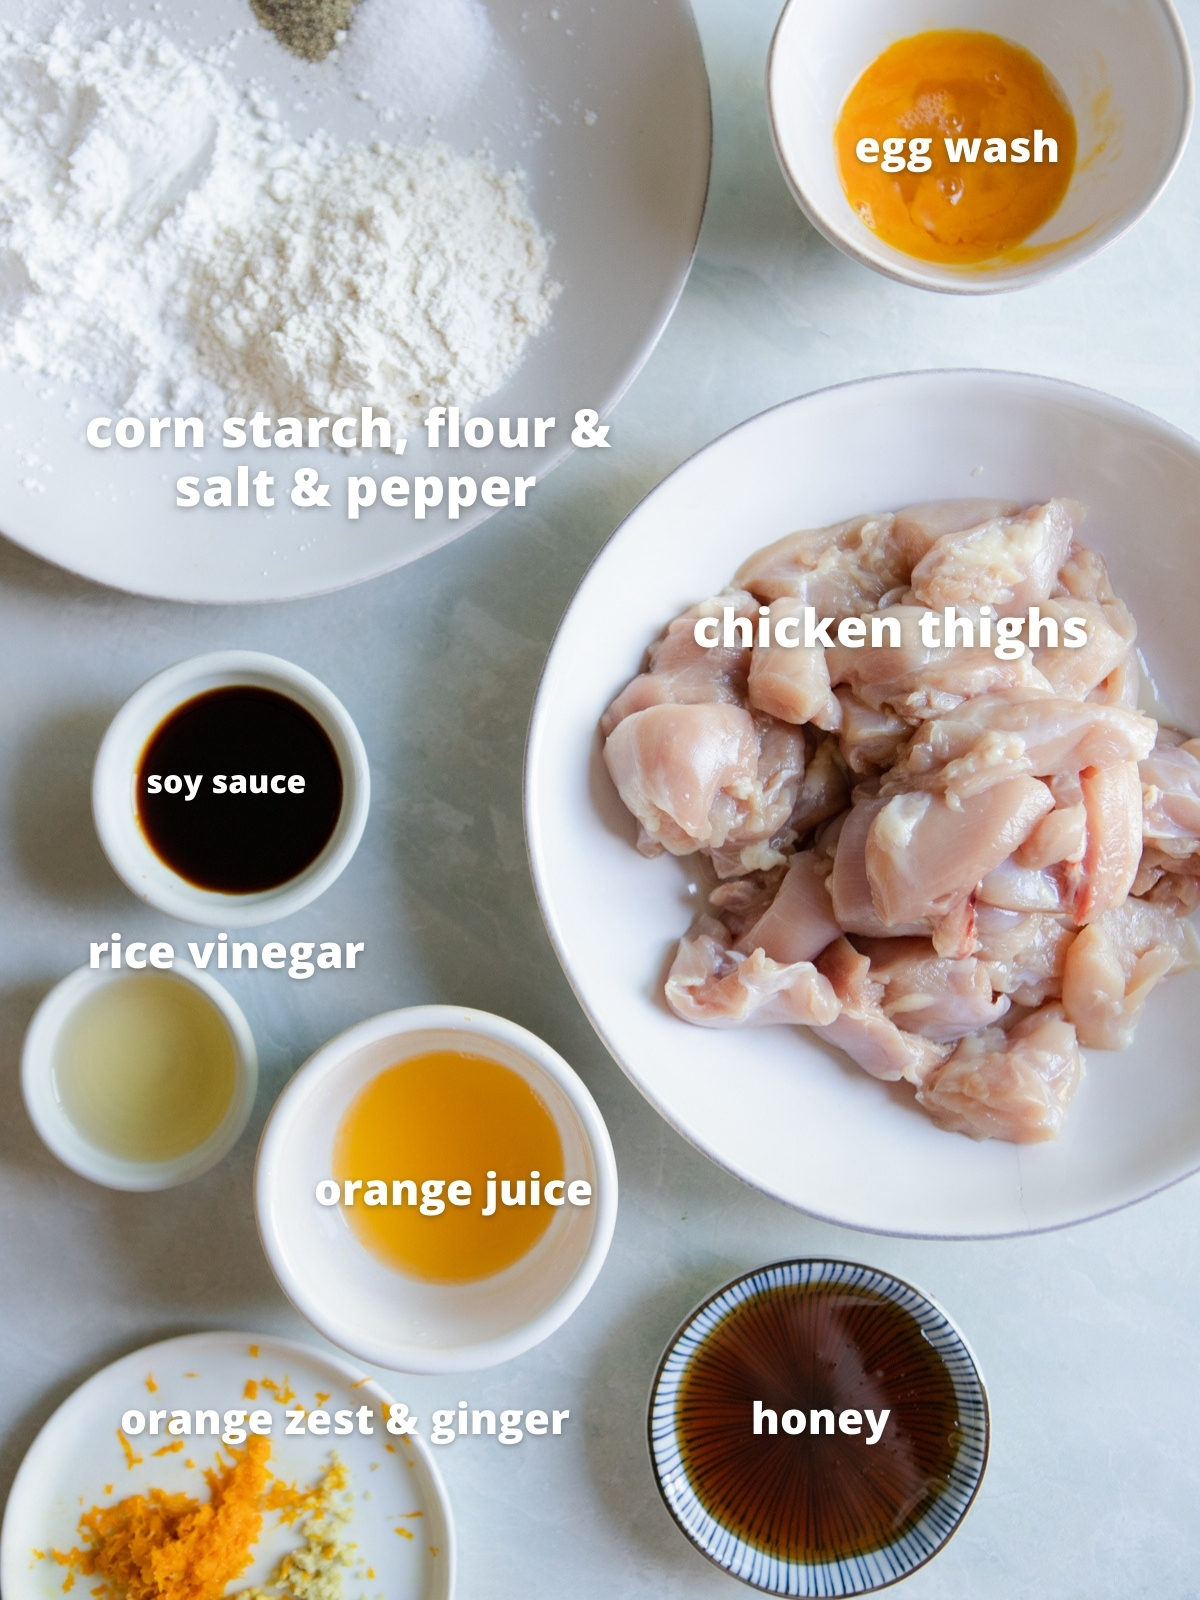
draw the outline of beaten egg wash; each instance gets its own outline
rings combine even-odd
[[[1076,129],[1070,107],[1059,85],[1032,53],[991,33],[967,30],[930,31],[899,41],[881,54],[858,79],[844,103],[834,136],[842,189],[859,217],[883,241],[913,257],[949,265],[988,261],[1023,242],[1056,212],[1069,186],[1076,156]]]
[[[367,1205],[362,1194],[341,1212],[361,1243],[385,1263],[429,1282],[470,1282],[498,1273],[524,1256],[544,1234],[556,1212],[540,1200],[544,1184],[564,1177],[563,1143],[548,1107],[519,1073],[493,1060],[442,1049],[419,1055],[382,1071],[360,1091],[347,1110],[335,1137],[333,1168],[338,1182],[382,1180],[390,1191],[395,1180],[418,1179],[422,1173],[442,1173],[449,1184],[461,1179],[471,1186],[470,1204],[445,1203],[436,1215],[423,1214],[418,1203]],[[499,1203],[491,1216],[482,1214],[489,1174],[522,1204]],[[422,1189],[416,1182],[413,1203]]]

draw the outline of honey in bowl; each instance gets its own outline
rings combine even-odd
[[[723,1569],[770,1593],[864,1593],[908,1575],[949,1538],[971,1504],[987,1462],[987,1401],[970,1352],[944,1314],[909,1286],[867,1267],[841,1262],[783,1262],[728,1284],[697,1310],[671,1342],[656,1378],[650,1410],[651,1451],[660,1491],[685,1534]]]
[[[342,1201],[342,1213],[359,1242],[387,1265],[429,1283],[467,1283],[497,1274],[524,1257],[545,1233],[565,1197],[563,1142],[550,1109],[521,1074],[489,1058],[439,1049],[415,1056],[381,1071],[359,1091],[342,1118],[334,1143],[333,1172],[344,1194],[348,1184],[360,1182],[349,1205]]]
[[[894,43],[865,70],[845,99],[834,134],[840,181],[849,203],[866,226],[887,244],[915,258],[944,264],[979,264],[1015,250],[1053,216],[1070,186],[1078,143],[1074,119],[1064,91],[1037,58],[1019,45],[987,32],[956,29],[926,32]]]

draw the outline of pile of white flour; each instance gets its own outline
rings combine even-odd
[[[271,106],[234,90],[213,62],[187,58],[165,37],[141,26],[112,30],[99,40],[68,18],[44,41],[9,33],[0,43],[0,362],[85,386],[108,408],[145,414],[346,414],[368,402],[400,422],[416,422],[431,403],[468,406],[501,385],[547,320],[556,288],[547,279],[549,247],[530,211],[517,176],[437,144],[340,148],[320,135],[300,145],[286,137]]]

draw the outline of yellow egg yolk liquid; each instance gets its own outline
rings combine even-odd
[[[1059,85],[1032,53],[995,35],[971,30],[938,30],[903,39],[885,50],[863,73],[846,98],[834,134],[840,179],[847,199],[865,225],[892,247],[918,259],[949,264],[969,264],[991,260],[1025,241],[1056,212],[1070,184],[1078,145],[1074,117]],[[905,141],[905,170],[885,172],[883,145],[889,139]],[[912,139],[929,139],[927,170],[910,170]],[[860,159],[858,147],[863,139],[877,141],[880,154],[873,162]],[[960,153],[952,161],[946,140]],[[1057,160],[1049,160],[1051,139]]]
[[[488,1058],[447,1051],[434,1051],[405,1060],[382,1071],[361,1090],[345,1113],[335,1138],[333,1168],[338,1183],[363,1180],[351,1206],[342,1201],[342,1213],[359,1242],[386,1264],[428,1282],[470,1282],[499,1273],[525,1255],[547,1230],[556,1210],[543,1201],[534,1206],[531,1174],[537,1173],[539,1186],[565,1175],[562,1142],[551,1111],[519,1073]],[[446,1204],[438,1215],[422,1214],[419,1203],[424,1179],[443,1179],[442,1202],[452,1181],[469,1182],[472,1195],[467,1205]],[[394,1180],[413,1180],[418,1203],[393,1204],[366,1205],[367,1184],[376,1179],[385,1184],[390,1203]],[[507,1205],[498,1199],[494,1215],[484,1216],[488,1172],[496,1173],[497,1189],[508,1179],[510,1195],[523,1194],[524,1204]]]

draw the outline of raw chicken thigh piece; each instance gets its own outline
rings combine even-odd
[[[736,573],[734,582],[767,603],[786,597],[814,607],[819,617],[831,615],[838,620],[870,610],[889,591],[907,582],[910,565],[892,540],[893,515],[864,515],[825,528],[795,532],[755,553]]]
[[[1116,598],[1104,559],[1098,552],[1080,543],[1072,541],[1066,559],[1060,567],[1051,594],[1053,598],[1070,597],[1077,600],[1099,604],[1114,602]]]
[[[850,802],[850,789],[837,738],[832,736],[819,741],[807,765],[788,826],[799,840],[818,826],[846,809]]]
[[[1177,920],[1170,910],[1131,898],[1118,908],[1106,912],[1079,933],[1066,954],[1061,995],[1066,1016],[1074,1023],[1083,1046],[1122,1051],[1131,1041],[1149,993],[1165,976],[1200,964],[1200,944],[1191,923]]]
[[[793,647],[777,644],[755,646],[751,659],[748,690],[750,705],[789,723],[800,724],[811,722],[825,731],[840,727],[841,707],[831,690],[825,648],[819,644],[807,649],[802,641]],[[771,638],[775,637],[776,624],[782,619],[802,617],[803,605],[798,599],[782,598],[770,606]]]
[[[1142,898],[1148,903],[1168,910],[1177,917],[1187,916],[1200,905],[1200,856],[1193,855],[1181,860],[1167,856],[1149,846],[1143,853],[1131,894]]]
[[[942,535],[912,570],[911,587],[915,601],[938,611],[950,605],[973,609],[988,603],[998,615],[1015,615],[1048,598],[1068,554],[1074,529],[1083,519],[1082,509],[1070,501],[1052,500],[1043,506],[1030,508],[1016,516],[995,518],[973,529]]]
[[[897,759],[902,747],[912,734],[912,726],[896,713],[883,709],[874,709],[860,700],[848,686],[842,685],[835,692],[842,711],[838,740],[843,757],[852,772],[861,775],[891,766]]]
[[[1200,848],[1200,745],[1200,739],[1171,748],[1161,744],[1140,762],[1143,803],[1143,837],[1171,854],[1190,855]]]
[[[759,948],[773,960],[783,963],[810,961],[841,935],[841,928],[835,919],[826,881],[828,862],[812,850],[793,856],[773,902],[753,925],[737,939],[736,948],[747,955]]]
[[[604,759],[622,800],[639,822],[639,850],[651,855],[664,848],[677,856],[724,844],[740,817],[734,794],[747,793],[756,779],[759,751],[755,724],[749,713],[736,706],[710,703],[654,706],[625,717],[610,734],[604,746]]]
[[[890,605],[877,612],[884,637],[891,635],[885,619],[895,619],[900,629],[900,646],[856,649],[836,644],[827,653],[831,684],[848,684],[859,701],[874,710],[890,709],[913,723],[946,714],[967,698],[1007,689],[1024,690],[1029,695],[1050,694],[1049,685],[1033,665],[1028,650],[1019,660],[999,660],[988,648],[925,646],[920,635],[921,618],[932,614],[924,607],[913,605]]]
[[[952,961],[940,957],[929,940],[915,938],[858,940],[860,952],[870,959],[870,978],[886,986],[881,1010],[901,1029],[919,1034],[938,1043],[952,1043],[984,1027],[996,1024],[1011,1004],[1006,996],[994,997],[987,969],[974,957]]]
[[[865,865],[875,909],[886,928],[896,930],[919,919],[942,917],[971,893],[982,880],[1022,843],[1042,816],[1054,808],[1053,796],[1046,785],[1030,777],[1011,778],[952,807],[944,798],[926,793],[906,793],[889,798],[870,824],[865,851]]]
[[[921,916],[904,925],[889,926],[883,922],[875,905],[866,864],[867,840],[875,819],[888,802],[882,797],[858,799],[845,820],[836,841],[833,871],[830,882],[832,899],[836,920],[845,932],[869,936],[910,935],[930,934],[933,928],[928,918]]]
[[[801,731],[763,715],[754,715],[753,720],[759,751],[753,782],[731,788],[729,792],[738,805],[738,815],[721,845],[714,843],[709,853],[719,878],[727,878],[781,864],[784,859],[780,845],[793,842],[786,833],[804,773],[805,745]]]
[[[1136,647],[1131,646],[1119,665],[1098,685],[1088,693],[1087,698],[1091,701],[1137,709],[1139,705],[1142,673],[1140,658]]]
[[[1020,913],[979,904],[976,913],[977,959],[986,969],[992,990],[1010,996],[1017,1005],[1040,1006],[1048,999],[1061,997],[1065,958],[1078,933],[1063,917],[1040,913]]]
[[[944,536],[979,527],[998,519],[1011,518],[1021,514],[1023,507],[1019,502],[982,498],[966,498],[922,503],[905,508],[895,514],[893,539],[906,556],[910,568],[921,560],[936,541]]]
[[[708,895],[708,904],[729,933],[731,939],[735,942],[757,922],[770,907],[776,896],[787,870],[783,865],[764,871],[756,872],[719,883]]]
[[[680,856],[701,849],[711,852],[719,874],[725,866],[728,875],[774,865],[783,858],[769,841],[784,829],[795,803],[804,763],[804,740],[797,730],[723,703],[654,706],[622,719],[606,742],[603,756],[623,801],[640,823],[639,848],[648,855],[663,849]]]
[[[632,714],[656,705],[714,702],[745,706],[751,649],[717,647],[707,649],[695,642],[695,622],[702,617],[722,617],[724,606],[734,606],[735,615],[748,617],[756,627],[759,610],[755,598],[744,591],[730,590],[690,608],[670,623],[662,636],[649,648],[647,670],[633,679],[617,696],[601,718],[600,731],[606,739],[620,721]]]
[[[1044,777],[1141,759],[1152,750],[1158,724],[1128,708],[1046,696],[1027,697],[1017,692],[982,694],[934,721],[926,722],[914,737],[905,758],[888,773],[888,784],[904,788],[927,788],[966,798],[1006,779],[1025,774]]]
[[[1075,599],[1067,600],[1047,599],[1039,604],[1040,616],[1056,622],[1059,643],[1055,646],[1040,644],[1033,647],[1034,664],[1050,684],[1055,695],[1067,698],[1084,698],[1112,675],[1131,655],[1136,637],[1136,625],[1128,608],[1118,601],[1102,604]],[[1067,648],[1064,624],[1068,618],[1078,618],[1085,623],[1088,642],[1081,647]]]
[[[814,1030],[822,1037],[842,1050],[869,1074],[884,1081],[905,1080],[918,1085],[949,1052],[948,1047],[898,1028],[885,1014],[881,1005],[885,987],[871,978],[869,958],[859,954],[845,938],[840,938],[817,959],[817,970],[830,981],[842,1008],[835,1021]]]
[[[978,889],[977,904],[1015,911],[1059,912],[1067,909],[1068,891],[1063,873],[1053,870],[1033,869],[1018,865],[1015,855],[1009,857],[986,875]]]
[[[826,1024],[838,1015],[839,1003],[831,985],[809,961],[785,965],[773,961],[759,949],[747,958],[729,949],[727,932],[719,922],[706,918],[681,942],[664,990],[671,1009],[685,1021],[716,1028],[750,1025]]]
[[[1109,766],[1089,768],[1080,773],[1086,817],[1086,842],[1071,910],[1076,923],[1084,927],[1105,912],[1120,906],[1126,899],[1136,876],[1142,851],[1142,788],[1136,759]]]
[[[1063,806],[1056,795],[1056,808],[1042,819],[1012,858],[1018,866],[1040,870],[1064,862],[1077,862],[1083,859],[1086,841],[1086,809],[1081,799],[1079,803]]]
[[[1045,1006],[1005,1032],[993,1028],[964,1039],[944,1065],[934,1070],[916,1095],[919,1102],[939,1127],[977,1139],[995,1138],[1018,1144],[1041,1142],[1059,1137],[1068,1105],[1083,1077],[1083,1063],[1075,1031],[1058,1006]]]

